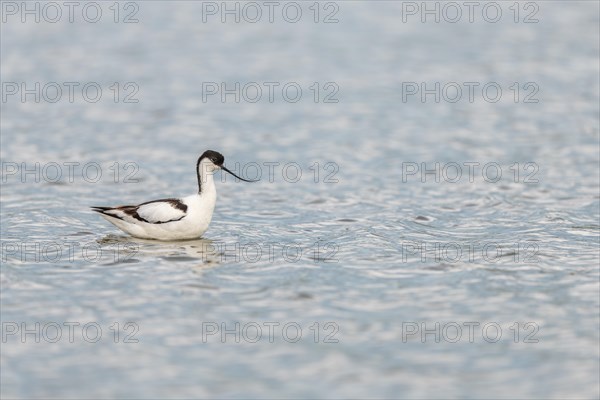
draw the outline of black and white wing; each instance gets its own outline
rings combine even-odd
[[[148,202],[135,206],[103,207],[92,207],[92,210],[111,217],[134,223],[144,222],[152,224],[162,224],[182,220],[187,214],[187,205],[178,199],[162,199]]]

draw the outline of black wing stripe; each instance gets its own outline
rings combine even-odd
[[[177,199],[169,198],[171,199],[164,199],[151,201],[140,204],[136,206],[103,207],[91,207],[93,211],[95,211],[108,216],[122,220],[124,220],[123,217],[116,215],[107,213],[106,211],[114,210],[118,210],[139,221],[151,224],[161,224],[178,221],[184,218],[186,214],[178,218],[164,221],[151,222],[140,216],[137,212],[140,206],[141,206],[153,203],[163,202],[168,203],[174,208],[186,213],[188,206]]]

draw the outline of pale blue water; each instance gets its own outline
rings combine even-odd
[[[3,398],[588,398],[599,397],[599,32],[598,3],[583,1],[521,2],[517,24],[511,2],[499,2],[503,15],[497,23],[485,22],[478,7],[473,22],[422,21],[405,9],[413,3],[348,1],[320,5],[319,23],[315,23],[312,2],[301,2],[302,20],[289,24],[276,12],[271,24],[266,13],[256,24],[204,14],[216,3],[155,1],[120,4],[119,24],[110,3],[101,3],[102,17],[96,24],[84,21],[78,8],[71,24],[65,7],[58,23],[22,21],[12,8],[4,9],[1,35],[2,145],[1,393]],[[131,239],[90,211],[88,206],[138,202],[195,192],[194,164],[206,148],[223,152],[227,165],[252,177],[257,162],[263,172],[260,184],[217,180],[218,202],[211,226],[202,241],[164,243]],[[211,81],[232,88],[254,82],[236,104],[234,96],[207,95]],[[425,82],[430,90],[440,81],[440,102],[406,93]],[[30,90],[40,81],[40,102],[8,93],[24,81]],[[102,98],[94,104],[83,99],[80,88],[92,81],[102,88]],[[280,88],[294,81],[302,90],[302,98],[294,103],[285,100]],[[492,81],[503,90],[499,102],[486,101],[480,89]],[[51,81],[62,87],[62,97],[53,104],[55,86],[42,87]],[[72,104],[64,82],[78,82]],[[271,103],[265,82],[278,82]],[[469,103],[466,82],[479,82]],[[450,81],[461,87],[464,96],[453,104],[455,86]],[[121,23],[135,9],[138,23]],[[262,100],[251,104],[257,86],[262,88]],[[324,24],[323,18],[333,12],[339,22]],[[422,165],[438,172],[421,177]],[[522,23],[533,12],[538,23]],[[456,183],[454,163],[463,169]],[[54,180],[57,164],[63,176]],[[471,182],[468,165],[475,165]]]

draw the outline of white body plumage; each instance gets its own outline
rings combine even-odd
[[[152,201],[133,206],[103,207],[92,207],[94,211],[98,212],[107,220],[123,231],[135,237],[147,239],[170,240],[181,240],[198,238],[206,232],[211,221],[216,201],[216,190],[213,175],[214,171],[222,169],[242,180],[248,181],[237,176],[223,166],[224,158],[220,153],[208,150],[199,158],[196,166],[198,183],[198,193],[187,197],[165,199]]]

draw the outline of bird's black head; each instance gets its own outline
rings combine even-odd
[[[210,150],[208,150],[203,153],[198,161],[199,164],[202,159],[207,158],[216,165],[218,166],[222,166],[224,162],[224,156],[218,152]]]
[[[240,177],[228,169],[224,165],[224,156],[218,152],[210,150],[207,150],[202,154],[198,160],[197,165],[197,173],[199,184],[201,184],[201,173],[200,169],[201,161],[206,158],[212,162],[215,167],[208,166],[209,169],[205,171],[212,173],[215,169],[221,169],[237,178],[237,179],[248,182],[253,182],[255,181],[245,179]]]

